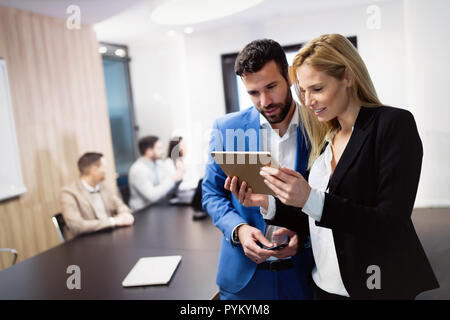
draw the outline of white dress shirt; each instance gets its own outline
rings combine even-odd
[[[139,157],[131,167],[129,171],[129,177],[130,197],[129,204],[132,210],[139,210],[151,204],[159,202],[167,196],[177,184],[173,180],[170,173],[167,169],[167,165],[165,165],[161,159],[154,162],[144,157]]]
[[[270,151],[272,156],[277,161],[279,165],[295,170],[295,165],[297,146],[297,128],[299,124],[300,118],[299,110],[300,106],[296,103],[296,107],[295,112],[292,118],[287,131],[281,138],[271,127],[268,121],[260,114],[260,121],[262,125],[262,129],[268,129],[270,143],[268,146],[266,134],[262,134],[262,138],[264,151]],[[261,212],[265,219],[270,220],[274,218],[275,214],[275,198],[272,196],[268,196],[268,208],[267,212],[264,208],[260,208]]]
[[[280,137],[278,130],[274,130],[266,118],[260,113],[260,121],[262,132],[261,131],[262,145],[262,151],[266,151],[270,152],[273,159],[280,165],[291,169],[295,169],[296,162],[297,142],[297,128],[299,124],[299,105],[296,103],[294,113],[290,122],[287,130],[284,135]],[[275,211],[275,199],[271,196],[268,197],[273,199],[272,200],[273,211]],[[259,208],[264,216],[265,211],[263,208]],[[275,260],[277,259],[271,256],[268,260]]]
[[[101,220],[110,219],[111,222],[114,227],[115,223],[115,219],[112,217],[108,217],[104,204],[103,200],[100,194],[100,186],[99,184],[94,187],[90,186],[85,180],[81,179],[82,184],[90,194],[95,213],[98,219]]]

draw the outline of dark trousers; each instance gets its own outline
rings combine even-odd
[[[355,300],[358,298],[354,298],[337,295],[329,293],[323,290],[316,285],[313,280],[313,286],[314,300]],[[384,300],[414,300],[416,295],[410,294],[396,294],[391,297],[387,297],[381,298]]]
[[[295,268],[291,268],[285,270],[275,271],[256,269],[254,275],[245,288],[236,293],[232,293],[228,292],[222,288],[220,288],[220,299],[223,300],[309,300],[313,299],[312,289],[308,284],[304,276],[295,270]]]

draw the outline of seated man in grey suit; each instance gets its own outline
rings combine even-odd
[[[176,167],[176,170],[171,172],[161,159],[164,153],[163,146],[158,137],[154,136],[148,136],[139,140],[139,149],[141,156],[131,167],[129,173],[130,200],[129,201],[130,207],[134,210],[139,210],[151,204],[159,202],[165,198],[169,194],[175,190],[182,180],[184,172],[183,166]]]
[[[80,234],[98,231],[102,229],[123,226],[128,226],[134,224],[134,218],[129,209],[123,202],[117,194],[117,190],[113,190],[103,183],[106,175],[106,166],[102,153],[89,152],[82,155],[78,161],[78,166],[80,173],[80,178],[75,181],[70,185],[62,189],[60,199],[62,213],[69,230],[64,232],[66,240]]]

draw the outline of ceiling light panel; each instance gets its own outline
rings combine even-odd
[[[168,25],[183,25],[199,23],[224,17],[246,10],[262,2],[264,0],[168,0],[164,1],[152,11],[151,16],[152,21],[159,24]]]

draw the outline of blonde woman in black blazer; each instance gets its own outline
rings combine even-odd
[[[269,198],[251,194],[251,190],[241,190],[242,200],[259,205],[268,222],[301,232],[310,234],[315,261],[312,273],[318,299],[412,299],[421,292],[437,288],[438,283],[415,231],[411,218],[420,176],[423,150],[413,115],[406,110],[384,106],[378,99],[367,69],[357,51],[347,39],[340,35],[333,34],[320,36],[303,47],[295,57],[291,73],[291,77],[303,106],[302,115],[311,149],[308,182],[301,174],[285,168],[277,169],[266,167],[261,172],[266,184],[277,194],[276,198]]]

